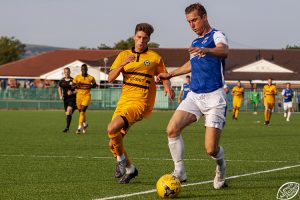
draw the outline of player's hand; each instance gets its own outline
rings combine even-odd
[[[121,65],[125,66],[126,65],[131,62],[134,62],[136,58],[135,54],[130,54],[132,55],[127,56],[124,61],[123,61]]]
[[[167,93],[171,99],[174,99],[175,98],[175,94],[174,90],[170,87],[169,86],[164,88],[164,93],[166,97]]]
[[[169,80],[171,77],[172,76],[168,73],[161,73],[157,75],[157,82],[161,80]]]
[[[67,93],[69,96],[72,95],[72,91],[70,90],[68,90]]]
[[[206,48],[200,48],[190,47],[188,50],[190,54],[192,54],[196,56],[197,55],[199,55],[199,58],[206,56],[205,55],[208,51],[208,49]]]
[[[63,100],[63,96],[60,96],[60,100]]]

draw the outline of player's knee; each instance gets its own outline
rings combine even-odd
[[[213,146],[210,146],[206,147],[206,153],[211,156],[215,156],[217,152],[216,153],[216,148],[212,147]]]
[[[109,138],[113,138],[117,136],[115,135],[120,132],[119,131],[112,123],[110,123],[107,128],[107,133]]]
[[[114,149],[113,146],[111,139],[109,142],[109,149],[113,150]]]
[[[170,123],[167,127],[166,131],[168,136],[169,137],[176,136],[176,126],[175,126],[171,124]]]

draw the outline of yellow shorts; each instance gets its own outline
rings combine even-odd
[[[270,101],[264,100],[264,106],[271,110],[275,107],[274,106],[275,102],[274,101]]]
[[[77,108],[80,108],[82,106],[89,106],[91,100],[91,96],[90,94],[88,95],[78,95],[77,93],[76,102]]]
[[[239,107],[240,109],[242,102],[242,98],[236,97],[234,97],[233,100],[233,108]]]
[[[128,128],[134,124],[134,123],[143,119],[146,113],[147,104],[145,102],[135,101],[120,101],[118,104],[116,109],[112,117],[112,121],[115,117],[120,116],[121,116],[127,124],[127,128]]]

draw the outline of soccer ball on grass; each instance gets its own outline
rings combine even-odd
[[[179,180],[177,178],[170,174],[165,174],[167,175],[164,175],[158,180],[156,185],[157,193],[160,198],[175,198],[180,193],[181,189],[181,184]]]

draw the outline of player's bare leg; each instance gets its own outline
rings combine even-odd
[[[179,110],[176,110],[171,119],[168,125],[167,129],[168,139],[168,143],[171,155],[174,162],[174,170],[173,175],[178,178],[181,182],[185,182],[187,178],[184,165],[184,145],[183,140],[181,135],[181,131],[187,126],[197,120],[195,115],[188,112],[183,111]]]
[[[216,189],[220,189],[227,186],[225,182],[226,172],[226,163],[224,159],[224,150],[219,144],[220,137],[221,131],[220,129],[210,127],[206,127],[205,138],[205,147],[207,154],[211,156],[216,162],[217,166],[216,167],[216,174],[214,180],[213,187]]]

